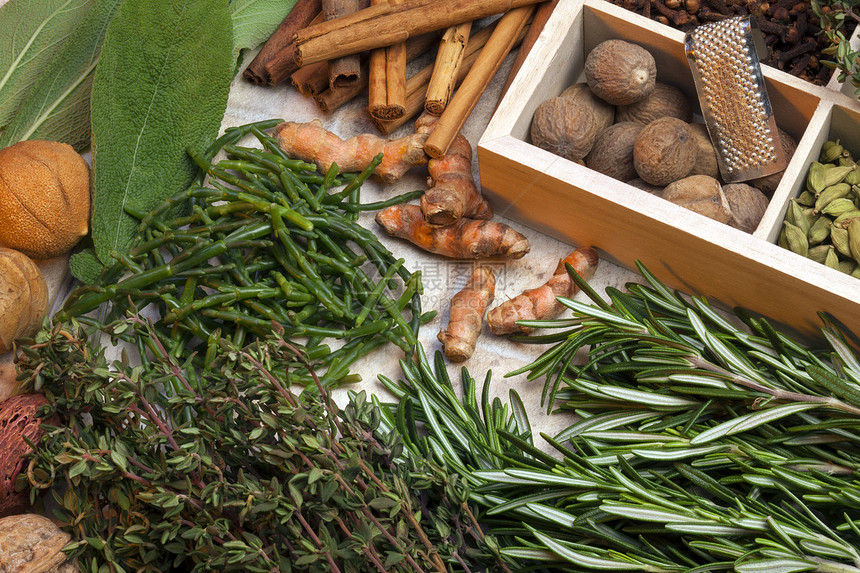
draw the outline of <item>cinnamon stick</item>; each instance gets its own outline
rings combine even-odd
[[[329,74],[329,84],[332,89],[349,86],[358,81],[360,74],[360,60],[358,54],[351,54],[331,59],[328,66]],[[325,21],[332,21],[354,13],[359,10],[359,0],[321,0],[323,13]]]
[[[314,18],[321,10],[321,0],[297,0],[293,7],[257,55],[243,72],[243,76],[249,81],[258,85],[264,85],[269,84],[270,78],[265,66],[284,48],[292,43],[293,36],[300,30],[310,25]]]
[[[430,80],[435,66],[431,64],[412,75],[407,81],[407,97],[406,110],[403,117],[394,120],[384,121],[376,120],[372,121],[382,134],[388,135],[398,128],[423,111]],[[495,24],[491,24],[471,36],[464,52],[461,64],[454,79],[454,88],[460,85],[473,66],[481,50],[493,32]],[[526,32],[524,29],[517,38],[517,42],[522,40]]]
[[[369,59],[368,80],[368,113],[374,118],[374,110],[385,106],[387,101],[386,61],[387,57],[386,48],[382,47],[370,51]],[[388,4],[387,0],[371,0],[371,6],[383,4]]]
[[[475,63],[439,119],[435,128],[426,141],[424,147],[425,151],[430,157],[437,158],[444,156],[453,140],[463,127],[469,115],[507,55],[513,47],[534,11],[534,5],[527,5],[509,11],[501,18],[487,43],[481,51]]]
[[[299,69],[295,59],[295,44],[291,42],[274,54],[264,67],[265,73],[268,77],[268,85],[274,86],[278,85],[287,79]],[[313,26],[323,22],[323,14],[319,11],[308,26]]]
[[[553,12],[559,0],[547,0],[536,7],[533,18],[527,33],[522,42],[501,90],[499,97],[499,102],[503,98],[522,65]]]
[[[291,83],[301,94],[307,97],[313,97],[322,92],[330,89],[330,75],[328,62],[319,62],[298,69],[297,71],[290,76]],[[356,83],[352,85],[358,85],[358,81]],[[343,89],[350,89],[348,87]]]
[[[393,119],[403,115],[406,98],[406,61],[405,42],[400,42],[387,47],[371,50],[369,72],[371,77],[368,87],[368,102],[367,111],[372,118],[387,119]],[[392,5],[400,4],[404,0],[375,0],[374,3],[387,2]]]
[[[295,55],[297,64],[303,65],[394,44],[411,36],[445,28],[467,21],[472,21],[535,3],[540,0],[484,0],[477,2],[458,0],[405,0],[403,4],[371,6],[365,10],[361,10],[353,16],[327,22],[323,25],[312,25],[296,34],[295,41]],[[371,15],[365,11],[374,11]]]
[[[455,26],[449,27],[443,35],[437,54],[433,71],[427,90],[425,105],[426,111],[433,115],[440,115],[445,108],[453,92],[455,79],[463,58],[470,34],[472,23],[466,22]]]
[[[313,96],[321,111],[329,113],[356,97],[369,87],[369,79],[371,75],[363,70],[361,80],[351,87],[334,90],[328,89]],[[428,51],[438,43],[439,35],[435,33],[427,33],[407,40],[405,52],[407,61],[412,61]],[[363,66],[369,65],[364,61]],[[312,64],[315,66],[320,64]]]

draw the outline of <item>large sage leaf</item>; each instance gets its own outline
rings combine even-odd
[[[0,7],[0,131],[4,128],[15,114],[19,106],[66,41],[94,4],[95,0],[11,0]]]
[[[295,5],[296,0],[231,0],[230,6],[233,22],[234,45],[233,52],[234,60],[237,60],[242,50],[256,47],[267,40]]]
[[[95,195],[92,234],[96,255],[103,264],[112,263],[111,252],[127,253],[138,222],[127,210],[147,212],[166,198],[176,194],[188,186],[198,170],[185,152],[187,148],[204,149],[216,137],[225,110],[234,62],[232,58],[232,25],[227,0],[125,0],[110,23],[94,79],[91,104]]]
[[[90,145],[90,96],[93,76],[107,27],[121,0],[95,0],[93,6],[43,71],[22,102],[8,126],[0,135],[0,149],[26,139],[41,139],[65,142],[80,150]]]

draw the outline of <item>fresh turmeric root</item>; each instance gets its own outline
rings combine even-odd
[[[478,190],[472,175],[472,146],[462,134],[457,134],[447,153],[438,159],[430,159],[428,163],[429,179],[428,184],[431,188],[421,197],[421,207],[427,221],[435,225],[449,225],[461,217],[476,219],[492,219],[493,209]],[[439,118],[424,113],[415,123],[415,132],[429,135]]]
[[[527,238],[509,226],[495,221],[476,220],[462,217],[449,226],[439,227],[429,224],[425,219],[420,207],[416,205],[401,204],[385,208],[377,213],[375,220],[390,235],[408,240],[419,247],[429,252],[452,258],[467,259],[478,259],[494,257],[517,259],[525,255],[531,248]]]
[[[383,152],[383,160],[374,172],[384,183],[393,183],[414,166],[426,164],[427,158],[422,146],[428,134],[424,133],[416,133],[396,139],[389,140],[370,133],[358,135],[346,140],[325,129],[319,118],[306,123],[284,122],[275,127],[279,145],[286,154],[292,157],[315,163],[322,172],[328,171],[332,163],[336,163],[341,172],[360,172],[369,166],[376,155]]]
[[[471,357],[475,349],[477,340],[481,332],[484,313],[487,307],[493,301],[495,288],[495,276],[493,270],[488,267],[476,267],[464,289],[455,294],[451,300],[450,307],[450,317],[448,326],[439,332],[437,337],[443,345],[443,352],[451,361],[460,362],[466,360]]]
[[[552,277],[542,286],[528,290],[490,310],[487,316],[490,331],[497,335],[520,333],[527,334],[532,332],[534,328],[518,325],[517,321],[551,319],[562,313],[565,307],[557,301],[557,297],[571,297],[579,290],[566,271],[565,263],[569,264],[587,281],[594,273],[599,261],[596,250],[589,247],[576,250],[566,258],[560,261]]]

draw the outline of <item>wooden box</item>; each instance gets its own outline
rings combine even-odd
[[[683,89],[692,102],[698,102],[692,77],[684,52],[684,34],[601,0],[561,0],[477,145],[482,188],[499,214],[576,245],[595,245],[608,260],[634,270],[637,259],[667,284],[691,294],[705,295],[729,307],[740,306],[769,317],[816,339],[820,334],[819,311],[828,311],[860,335],[860,281],[775,245],[788,202],[802,191],[809,164],[818,158],[822,142],[838,138],[856,156],[860,155],[860,106],[849,89],[816,86],[768,66],[762,68],[777,124],[796,139],[799,145],[755,233],[750,234],[734,229],[529,144],[530,121],[538,105],[583,78],[584,57],[599,43],[612,37],[634,42],[648,49],[656,59],[658,80]]]

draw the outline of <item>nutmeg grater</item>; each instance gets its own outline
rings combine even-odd
[[[685,51],[696,86],[704,120],[715,149],[721,175],[727,183],[746,181],[784,170],[787,162],[781,145],[776,123],[762,74],[756,47],[757,42],[763,45],[754,17],[744,16],[700,25],[685,35]]]

